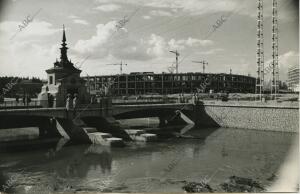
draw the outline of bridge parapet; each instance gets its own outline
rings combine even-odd
[[[174,110],[172,111],[179,110],[188,110],[192,111],[194,109],[194,105],[190,103],[171,103],[169,104],[135,104],[129,105],[131,104],[125,105],[113,105],[112,112],[112,114],[113,116],[136,111],[144,110],[146,111],[159,110],[163,111],[164,110]]]
[[[105,108],[79,108],[75,110],[70,110],[68,111],[64,108],[28,108],[24,109],[8,109],[0,110],[0,115],[7,116],[32,116],[49,117],[64,118],[68,118],[69,116],[67,115],[74,115],[74,117],[104,117],[110,115],[111,109]]]

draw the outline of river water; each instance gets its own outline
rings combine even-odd
[[[215,191],[222,192],[221,184],[233,175],[252,179],[258,181],[265,187],[272,184],[295,138],[298,138],[298,134],[260,131],[252,130],[223,128],[213,129],[200,129],[194,128],[187,133],[194,138],[161,137],[158,142],[145,143],[129,142],[122,148],[113,148],[96,145],[68,145],[62,146],[61,141],[58,146],[55,141],[50,147],[38,146],[28,150],[4,152],[0,153],[0,186],[9,192],[22,193],[30,193],[67,192],[95,191],[108,192],[183,192],[182,187],[186,181],[197,182],[208,180],[210,185]]]

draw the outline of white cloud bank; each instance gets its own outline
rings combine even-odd
[[[119,10],[121,7],[119,5],[113,4],[106,4],[98,6],[94,9],[99,10],[105,12],[111,12]]]
[[[126,29],[121,29],[117,30],[116,21],[111,21],[105,24],[100,24],[96,25],[96,33],[91,38],[84,40],[78,40],[74,47],[74,51],[78,53],[83,56],[92,55],[96,58],[103,58],[111,55],[117,58],[122,59],[148,60],[165,56],[169,56],[169,50],[172,49],[184,50],[193,47],[200,47],[209,46],[214,43],[210,40],[203,40],[197,39],[190,37],[186,39],[182,39],[178,40],[174,39],[167,40],[163,37],[153,33],[148,37],[144,39],[135,39],[128,36]],[[127,36],[126,38],[122,38],[122,37]],[[121,38],[117,36],[121,35]]]

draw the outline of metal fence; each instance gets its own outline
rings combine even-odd
[[[179,102],[178,99],[179,98],[169,97],[140,97],[128,98],[124,97],[126,98],[113,98],[112,101],[113,104],[162,104],[171,103],[175,103]]]
[[[34,99],[29,102],[28,101],[22,102],[24,101],[8,100],[7,100],[3,102],[0,102],[0,109],[17,109],[36,108],[61,108],[66,107],[66,101],[55,100],[51,101],[47,100],[42,100]],[[96,99],[92,102],[88,103],[77,103],[76,108],[101,108],[111,106],[111,102],[112,101],[107,98],[98,98],[100,99]],[[73,102],[71,99],[70,104],[70,109],[73,109]]]
[[[20,101],[18,102],[14,100],[15,101],[11,100],[9,101],[5,101],[0,103],[0,108],[16,107],[40,107],[41,105],[40,106],[40,101],[34,100],[33,100],[29,102],[24,102]]]

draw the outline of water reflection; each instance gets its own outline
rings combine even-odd
[[[55,190],[63,189],[60,187],[70,187],[79,183],[87,177],[90,172],[96,172],[98,177],[110,173],[112,166],[112,158],[110,148],[98,145],[80,145],[76,146],[68,146],[56,150],[57,146],[47,150],[46,152],[23,152],[13,155],[7,153],[2,155],[5,159],[4,163],[13,160],[21,160],[22,162],[17,163],[13,166],[6,167],[2,166],[0,169],[0,185],[8,185],[7,191],[13,191],[10,189],[21,184],[49,187]],[[15,179],[18,184],[9,185],[11,179],[14,178],[15,174],[21,175]],[[17,172],[16,169],[23,169],[23,172]],[[35,185],[39,182],[43,183],[40,185]]]
[[[101,174],[109,173],[111,169],[112,161],[112,157],[109,148],[99,145],[91,145],[87,146],[75,146],[75,150],[73,147],[67,147],[56,153],[55,157],[51,158],[48,163],[54,162],[51,165],[58,167],[55,170],[58,175],[63,178],[79,178],[81,179],[86,177],[89,171],[101,170]]]
[[[206,177],[212,177],[211,186],[221,192],[219,185],[231,176],[240,176],[259,180],[264,185],[270,185],[273,180],[269,178],[275,175],[283,161],[293,139],[296,138],[297,134],[231,129],[204,129],[198,130],[194,128],[186,132],[183,138],[169,137],[156,142],[139,144],[134,142],[128,143],[125,148],[111,148],[98,145],[72,145],[67,142],[60,141],[49,149],[14,153],[0,153],[0,184],[4,185],[16,174],[21,174],[16,180],[13,186],[14,190],[20,193],[25,193],[25,185],[29,194],[32,188],[47,188],[51,191],[61,191],[65,192],[78,191],[146,192],[153,191],[182,192],[182,185],[184,181],[193,181],[198,182]],[[172,170],[162,174],[163,170],[167,168],[169,164],[173,165]]]

